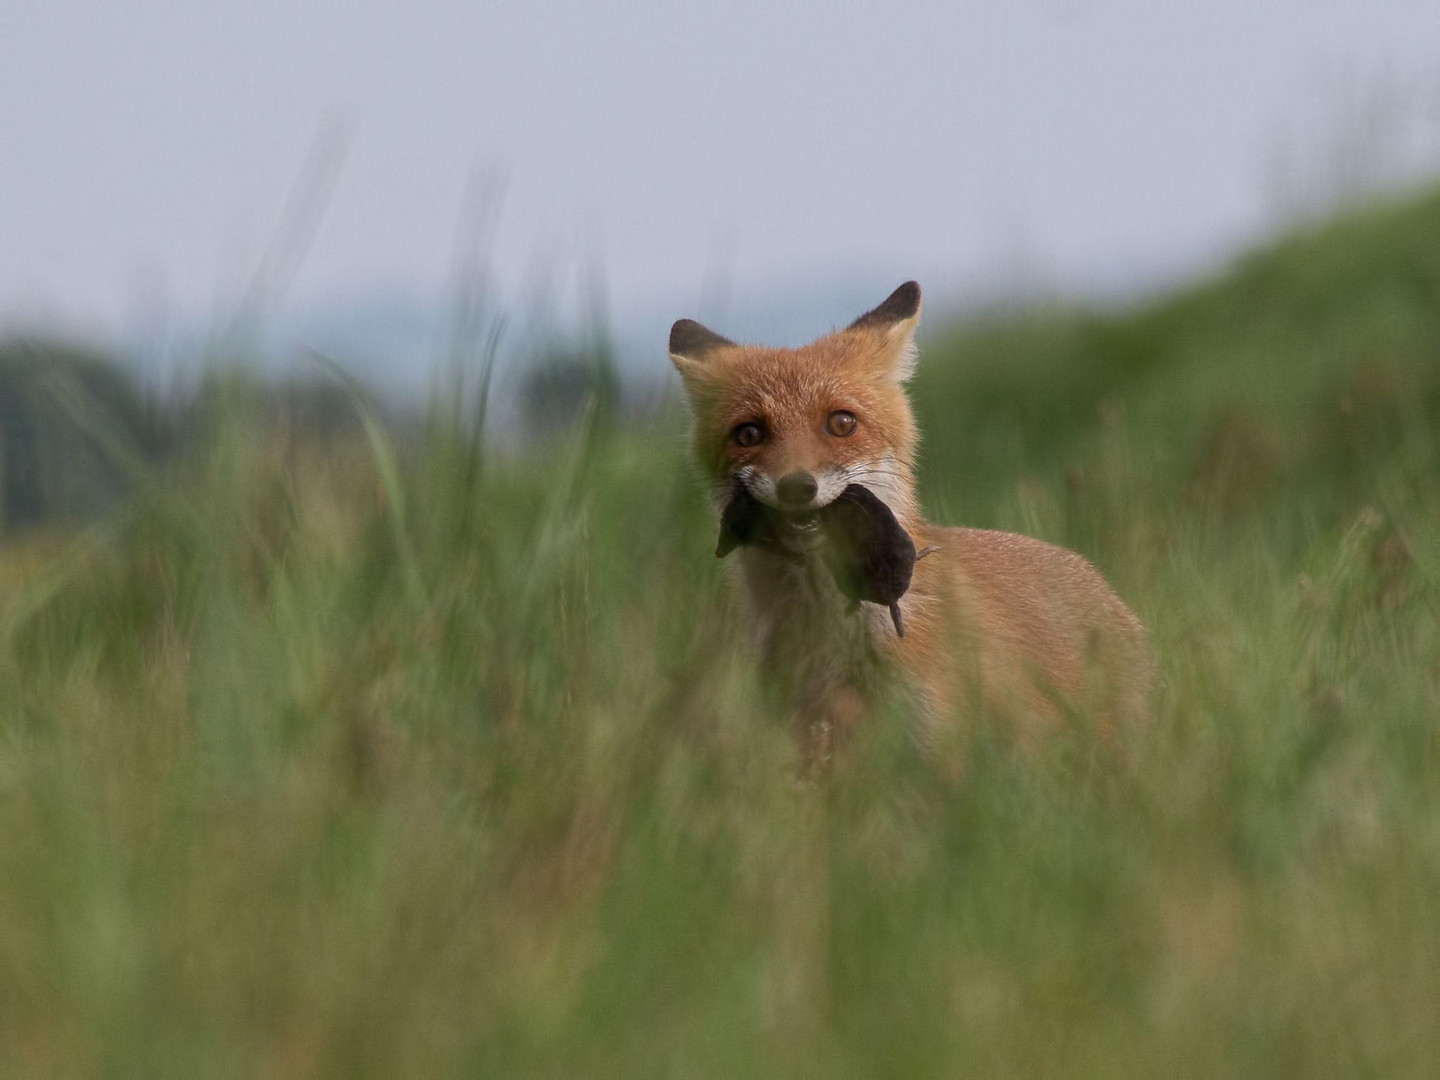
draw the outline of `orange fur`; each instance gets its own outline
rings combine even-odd
[[[879,495],[919,547],[936,549],[916,563],[910,589],[900,602],[907,634],[898,637],[883,607],[849,606],[818,558],[796,565],[760,547],[744,547],[737,553],[764,663],[790,696],[805,757],[812,763],[828,759],[834,741],[864,718],[878,685],[898,673],[922,704],[927,740],[936,744],[966,730],[955,722],[978,711],[1008,718],[1022,738],[1082,713],[1105,735],[1145,714],[1153,663],[1141,624],[1088,561],[1073,552],[1017,534],[927,524],[915,496],[914,465],[918,434],[904,384],[914,363],[913,335],[920,316],[919,287],[909,282],[878,308],[843,329],[796,350],[736,345],[682,319],[672,332],[671,353],[693,407],[695,457],[722,505],[738,479],[762,502],[781,506],[775,483],[782,477],[806,473],[817,485],[810,507],[824,506],[850,483],[861,483]],[[836,436],[826,422],[839,409],[858,418],[852,435]],[[742,446],[735,432],[748,423],[759,426],[762,440]]]

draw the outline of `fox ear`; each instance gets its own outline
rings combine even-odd
[[[713,332],[694,320],[682,319],[673,324],[669,339],[669,354],[688,391],[694,394],[703,379],[707,358],[714,350],[735,345],[731,341]]]
[[[913,373],[918,354],[914,342],[914,335],[919,322],[922,305],[920,286],[914,281],[908,281],[895,290],[883,303],[856,319],[847,329],[877,332],[882,340],[887,371],[896,381],[905,382]]]
[[[696,321],[688,319],[681,319],[674,323],[671,329],[669,340],[669,351],[673,361],[687,360],[703,362],[706,353],[715,348],[734,345],[731,341],[711,331]]]

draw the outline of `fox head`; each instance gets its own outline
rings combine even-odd
[[[844,328],[796,350],[735,344],[689,319],[673,324],[668,350],[684,384],[694,418],[693,444],[697,461],[721,497],[739,483],[761,502],[778,510],[803,514],[830,504],[850,483],[868,487],[902,520],[913,513],[913,465],[917,434],[904,383],[913,372],[917,352],[913,340],[921,309],[921,288],[913,281],[900,286],[888,299]]]

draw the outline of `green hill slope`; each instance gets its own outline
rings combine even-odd
[[[1440,191],[1329,223],[1253,255],[1212,281],[1133,311],[1111,314],[1059,311],[942,337],[927,350],[918,387],[931,491],[991,515],[1012,476],[986,465],[998,458],[1052,476],[1093,452],[1102,433],[1120,428],[1168,495],[1215,498],[1225,507],[1262,501],[1295,484],[1362,483],[1410,431],[1423,437],[1440,411]]]

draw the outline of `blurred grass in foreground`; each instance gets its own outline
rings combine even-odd
[[[1150,626],[1163,671],[1157,714],[1127,771],[1079,732],[1022,754],[983,724],[963,783],[938,774],[907,747],[899,716],[871,731],[828,792],[797,791],[788,779],[791,747],[751,671],[741,613],[712,554],[714,523],[683,460],[680,427],[630,430],[592,422],[543,455],[484,454],[456,429],[437,428],[389,468],[382,434],[318,447],[257,439],[238,419],[172,468],[119,520],[0,559],[0,1071],[8,1075],[283,1076],[1425,1075],[1440,1054],[1440,198],[1428,198],[1297,238],[1204,287],[1122,317],[1043,312],[929,344],[918,383],[927,503],[935,520],[1024,529],[1091,554]]]

